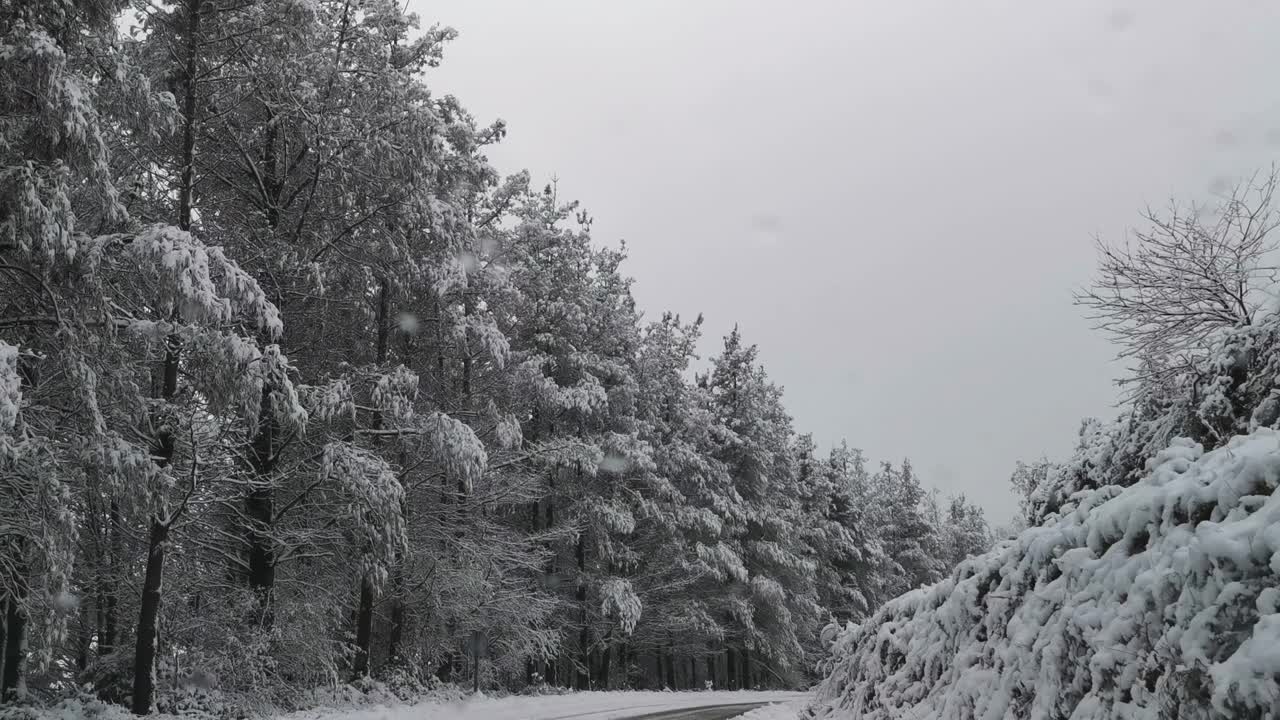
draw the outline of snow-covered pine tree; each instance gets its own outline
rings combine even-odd
[[[825,612],[823,623],[833,618],[841,622],[861,619],[871,609],[869,599],[883,577],[889,561],[880,543],[869,500],[869,479],[861,451],[849,448],[844,442],[832,448],[825,462],[815,458],[811,436],[803,435],[795,446],[797,470],[807,532],[806,543],[814,552],[818,600]]]
[[[928,497],[909,461],[904,461],[899,468],[885,462],[871,480],[873,504],[881,514],[880,542],[892,562],[893,571],[883,577],[883,583],[874,594],[877,605],[910,589],[936,581],[945,572],[945,561],[940,554],[941,546],[938,534],[942,531],[941,517],[930,519],[927,507]]]
[[[722,584],[717,610],[726,630],[724,640],[727,684],[731,687],[753,687],[761,676],[802,673],[804,629],[814,625],[818,611],[814,581],[815,565],[800,533],[805,524],[790,455],[793,433],[790,419],[781,404],[781,389],[771,383],[757,360],[757,347],[745,344],[736,328],[724,341],[723,352],[712,360],[711,370],[702,380],[712,412],[722,432],[715,455],[727,468],[726,484],[713,490],[715,507],[723,522],[723,536],[742,563],[743,571]]]

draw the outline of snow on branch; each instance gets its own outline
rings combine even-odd
[[[151,225],[127,242],[120,243],[120,236],[113,235],[96,238],[89,243],[89,264],[94,270],[106,257],[107,250],[118,243],[122,245],[122,259],[129,263],[128,269],[141,272],[148,287],[159,295],[155,300],[162,315],[176,314],[182,321],[210,325],[220,325],[233,322],[238,314],[244,316],[271,339],[279,338],[284,330],[279,312],[256,280],[225,255],[221,247],[204,245],[190,233],[169,225]]]
[[[8,433],[12,431],[16,424],[21,403],[21,379],[18,373],[18,348],[0,340],[0,433]]]
[[[402,510],[404,491],[391,466],[383,459],[372,453],[343,442],[331,442],[324,447],[320,468],[321,476],[331,479],[342,491],[347,503],[348,518],[360,549],[361,573],[375,579],[377,586],[385,582],[389,566],[408,544]]]

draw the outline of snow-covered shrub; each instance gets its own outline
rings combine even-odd
[[[445,683],[425,668],[413,662],[398,661],[378,672],[377,681],[382,689],[402,702],[413,702],[428,697],[447,699],[461,699],[467,694],[455,685]]]
[[[1270,312],[1250,324],[1219,331],[1211,337],[1208,350],[1189,370],[1169,377],[1137,383],[1131,402],[1114,422],[1106,423],[1091,418],[1082,423],[1075,452],[1063,462],[1051,464],[1042,484],[1032,490],[1027,500],[1030,524],[1037,524],[1058,511],[1077,492],[1112,485],[1128,486],[1143,477],[1147,461],[1177,437],[1188,437],[1208,448],[1219,447],[1234,436],[1261,427],[1280,426],[1280,390],[1276,386],[1280,371],[1280,314]]]
[[[833,632],[827,678],[806,714],[819,719],[955,718],[1056,718],[1273,717],[1280,706],[1280,504],[1280,432],[1261,427],[1209,452],[1190,440],[1176,439],[1147,463],[1143,478],[1129,487],[1110,485],[1075,493],[1052,515],[986,554],[963,562],[946,580],[891,600],[866,622]]]
[[[0,705],[0,720],[129,720],[134,717],[126,708],[118,704],[107,702],[86,694],[79,693],[74,696],[64,698],[50,705],[32,704],[12,704]]]

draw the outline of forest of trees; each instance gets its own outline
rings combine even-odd
[[[848,445],[822,451],[793,427],[778,387],[736,329],[707,364],[695,357],[701,323],[668,314],[646,320],[633,302],[622,250],[592,243],[589,215],[525,173],[500,178],[483,154],[505,128],[480,124],[452,97],[431,94],[424,73],[439,62],[452,30],[419,26],[394,0],[179,0],[138,4],[137,21],[125,0],[0,0],[0,671],[3,700],[31,701],[84,691],[142,714],[214,692],[227,702],[296,704],[308,689],[371,677],[409,685],[438,680],[480,687],[789,687],[812,676],[826,622],[861,618],[886,599],[940,577],[991,542],[981,511],[963,498],[939,500],[906,463],[875,467]]]

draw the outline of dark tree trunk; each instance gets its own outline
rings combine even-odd
[[[131,708],[134,714],[145,715],[150,712],[153,696],[153,680],[154,664],[157,651],[157,625],[161,600],[165,546],[168,538],[170,518],[152,516],[150,525],[146,567],[136,637],[134,664],[133,693]],[[180,349],[175,338],[170,338],[163,366],[161,396],[166,401],[171,400],[176,393]],[[163,468],[171,464],[176,448],[176,438],[171,428],[166,428],[159,433],[154,453],[156,465]],[[193,7],[191,11],[198,17],[198,12]]]
[[[98,641],[97,645],[99,657],[108,653],[103,647],[105,640],[105,593],[103,587],[104,581],[102,577],[103,570],[100,567],[98,582],[95,591],[94,603],[95,623],[94,634]],[[0,648],[4,644],[0,641]]]
[[[719,687],[716,676],[716,658],[714,654],[708,654],[705,659],[706,679],[712,683],[713,689]]]
[[[7,647],[6,644],[6,631],[8,623],[7,615],[8,613],[8,599],[0,604],[0,702],[5,701],[5,692],[6,688],[4,671],[6,664]]]
[[[152,705],[154,664],[157,650],[157,625],[161,599],[165,545],[168,538],[170,518],[163,519],[153,516],[150,523],[147,558],[136,636],[131,711],[138,715],[149,714]],[[178,191],[178,227],[184,231],[191,228],[194,179],[199,35],[202,10],[200,0],[188,0],[186,7],[185,49],[183,77],[184,88],[180,177]],[[171,336],[168,340],[161,376],[161,397],[167,404],[176,394],[181,347],[178,338]],[[176,449],[176,437],[172,428],[164,426],[156,439],[155,461],[159,467],[170,465]],[[113,530],[117,524],[118,518],[113,518]]]
[[[473,693],[478,693],[480,689],[481,635],[478,631],[472,631],[470,638],[471,660],[471,665],[473,684]]]
[[[580,623],[578,643],[579,663],[576,673],[576,685],[578,690],[585,690],[589,688],[590,682],[589,672],[590,664],[589,649],[590,641],[590,631],[588,626],[587,589],[585,578],[585,534],[580,533],[576,543],[575,556],[578,573],[578,579],[575,596],[579,607]]]
[[[92,640],[92,631],[88,617],[84,615],[80,615],[78,621],[76,665],[77,672],[82,672],[87,668],[88,664],[89,652]]]
[[[165,548],[172,518],[152,516],[149,533],[147,559],[136,637],[134,664],[133,693],[131,708],[134,714],[145,715],[150,712],[153,696],[153,680],[154,664],[157,651],[157,625],[161,599]],[[167,402],[176,394],[179,351],[177,340],[170,338],[163,367],[161,396]],[[171,429],[166,428],[159,433],[156,448],[153,453],[156,465],[163,468],[171,464],[176,448],[176,438]]]
[[[404,582],[402,565],[398,563],[393,578],[393,598],[390,611],[390,624],[388,640],[388,662],[396,662],[399,658],[405,623],[405,605],[402,597]]]
[[[370,644],[372,627],[374,594],[372,584],[366,577],[362,582],[356,624],[356,652],[353,664],[353,673],[355,678],[368,676]]]
[[[133,687],[132,712],[138,716],[150,713],[153,693],[153,672],[156,653],[157,623],[161,599],[165,545],[168,535],[168,526],[153,519],[149,535],[147,560],[135,648],[135,667]]]
[[[621,686],[630,690],[631,684],[631,677],[630,670],[633,660],[633,651],[629,642],[624,641],[618,651],[618,656],[619,674],[622,680]]]
[[[249,586],[254,590],[263,606],[262,624],[269,627],[272,622],[271,599],[275,576],[275,559],[271,539],[274,516],[274,496],[271,477],[275,462],[275,430],[270,386],[263,386],[258,422],[258,430],[251,443],[249,457],[254,476],[252,487],[245,499],[245,510],[248,520],[249,571],[248,576]]]
[[[245,500],[245,512],[248,518],[249,573],[248,578],[250,587],[257,595],[262,608],[261,625],[269,628],[273,623],[272,595],[275,577],[275,555],[271,540],[274,521],[274,492],[272,476],[275,464],[276,440],[278,430],[275,424],[270,383],[264,383],[259,411],[258,428],[249,448],[249,458],[255,479]],[[280,222],[279,200],[284,181],[280,178],[278,154],[278,126],[275,113],[268,107],[265,125],[266,129],[261,157],[263,184],[262,210],[270,228],[275,231]]]
[[[673,690],[677,689],[676,685],[675,668],[674,658],[668,650],[666,657],[666,686]]]
[[[356,657],[365,656],[365,674],[369,669],[369,657],[371,649],[374,608],[372,604],[372,579],[366,577],[360,581],[360,612],[356,619]],[[387,653],[388,661],[395,661],[404,631],[404,607],[400,597],[403,590],[402,559],[398,559],[393,569],[391,614]],[[374,358],[380,367],[386,364],[390,349],[390,283],[386,277],[379,278],[378,303],[378,323],[374,344]],[[374,418],[374,428],[383,429],[383,416],[375,411]],[[361,623],[369,623],[369,629],[361,636]],[[405,513],[403,497],[401,498],[401,515]],[[366,618],[366,593],[369,593]]]
[[[5,605],[3,641],[3,654],[0,659],[3,666],[0,672],[0,702],[14,699],[20,681],[26,620],[25,614],[20,610],[18,599],[10,597]]]
[[[730,647],[725,650],[725,660],[726,670],[725,677],[727,689],[734,690],[738,689],[736,682],[736,654],[733,648]]]
[[[597,684],[600,689],[607,690],[611,689],[610,675],[611,667],[611,658],[613,653],[613,649],[611,645],[606,643],[601,652],[601,656],[599,668],[597,675]]]
[[[150,523],[147,558],[135,643],[133,690],[131,709],[136,716],[150,713],[154,690],[153,681],[154,665],[157,652],[157,628],[162,589],[165,548],[172,519],[152,515]],[[180,348],[177,340],[170,336],[163,366],[161,397],[167,402],[176,395]],[[171,463],[176,450],[176,437],[172,429],[167,427],[158,434],[154,455],[156,465],[163,468]],[[190,52],[194,53],[194,32],[198,21],[193,20],[188,23],[192,35]],[[192,0],[192,6],[189,11],[194,19],[199,17],[198,0]],[[188,72],[193,72],[193,61],[188,67]],[[191,188],[185,187],[187,194]]]
[[[543,502],[544,514],[544,528],[550,530],[554,525],[554,503],[553,498],[557,468],[552,466],[548,475],[548,493]],[[557,571],[556,554],[554,548],[549,548],[548,559],[545,575],[546,586],[551,588]],[[559,657],[548,662],[547,683],[552,686],[559,686],[560,678],[558,665]]]
[[[102,635],[99,639],[99,654],[104,656],[114,651],[117,637],[118,617],[118,588],[113,574],[119,569],[120,560],[122,556],[121,519],[119,504],[113,499],[110,504],[108,533],[110,538],[109,553],[104,571],[104,601]]]

